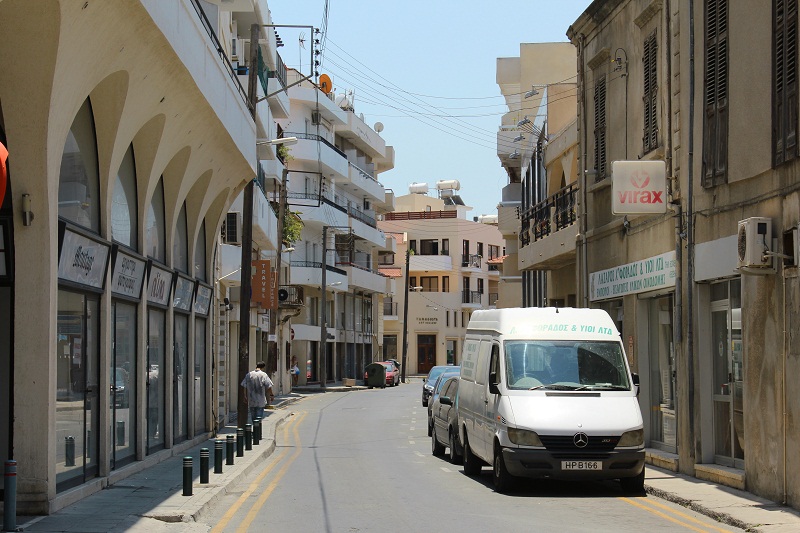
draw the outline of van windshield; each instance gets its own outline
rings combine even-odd
[[[528,390],[537,389],[574,390],[631,390],[624,355],[618,342],[588,341],[506,341],[505,346],[505,374],[508,389]]]

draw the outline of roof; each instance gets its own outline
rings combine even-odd
[[[384,275],[391,278],[398,278],[402,276],[401,268],[397,267],[382,267],[378,270]]]
[[[509,255],[505,255],[503,256],[487,260],[487,264],[502,264],[504,260]]]

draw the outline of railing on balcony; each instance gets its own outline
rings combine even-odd
[[[476,254],[462,254],[462,267],[481,268],[481,256]]]
[[[349,162],[349,165],[355,169],[358,172],[366,179],[371,180],[377,183],[378,181],[370,174],[358,166],[354,164],[351,162]]]
[[[383,277],[388,277],[387,275],[379,271],[371,269],[353,262],[341,261],[337,261],[336,264],[338,266],[351,267]]]
[[[522,246],[530,244],[532,235],[534,241],[544,238],[553,233],[574,224],[577,219],[576,207],[578,186],[574,183],[563,188],[542,202],[535,205],[522,214],[520,240]]]
[[[340,155],[346,159],[346,154],[329,141],[323,137],[319,135],[306,133],[284,132],[283,137],[295,137],[299,139],[307,140],[311,140],[320,142],[326,145]]]
[[[287,86],[287,68],[285,64],[280,55],[276,52],[276,67],[275,71],[270,71],[270,77],[274,77],[281,83],[284,88]]]
[[[462,290],[462,304],[481,304],[482,297],[482,293],[478,291]]]
[[[377,224],[375,219],[367,215],[361,211],[351,206],[347,210],[349,216],[358,220],[374,228],[377,228]]]
[[[490,306],[494,306],[499,298],[499,293],[489,293],[488,296],[488,302]]]
[[[493,272],[499,271],[500,269],[500,265],[492,263],[487,263],[488,271]]]
[[[304,306],[304,292],[302,286],[292,285],[279,285],[279,307],[287,306],[288,307]],[[280,298],[282,289],[286,291],[286,298],[282,300]]]
[[[408,211],[406,212],[394,212],[385,214],[385,220],[421,220],[434,219],[457,218],[457,211],[432,211],[412,212]]]
[[[322,268],[322,262],[304,261],[291,261],[291,267],[304,268]],[[331,272],[334,272],[341,275],[346,276],[347,272],[344,270],[330,265],[326,265],[326,269]]]
[[[388,302],[384,301],[383,304],[383,316],[398,316],[398,302]]]

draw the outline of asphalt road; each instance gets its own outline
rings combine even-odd
[[[595,532],[645,531],[649,533],[683,531],[709,532],[740,531],[653,496],[627,497],[616,482],[578,484],[544,481],[523,483],[517,491],[507,495],[493,492],[490,469],[486,466],[478,479],[465,476],[461,468],[431,455],[431,440],[427,435],[427,410],[421,404],[421,379],[399,387],[317,395],[290,406],[294,413],[276,433],[277,450],[240,486],[233,488],[200,520],[215,532],[263,531],[308,532],[521,531]]]

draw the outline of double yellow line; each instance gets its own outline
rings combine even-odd
[[[236,530],[238,532],[246,532],[257,515],[288,469],[301,452],[300,439],[297,428],[307,414],[304,413],[283,426],[282,441],[287,442],[289,429],[292,428],[294,453],[284,462],[284,458],[289,454],[289,447],[285,448],[277,455],[269,466],[251,483],[246,491],[242,494],[221,519],[212,529],[211,533],[221,533],[248,498],[257,490],[264,479],[276,466],[281,465],[277,473],[266,487],[260,493],[258,500],[253,504],[242,522]]]
[[[687,514],[660,503],[651,499],[632,499],[624,497],[621,500],[629,504],[693,531],[700,533],[707,533],[710,531],[717,531],[723,533],[730,533],[730,530],[721,528],[710,524],[705,523]],[[657,509],[663,509],[663,512]],[[692,524],[697,524],[697,527]]]

